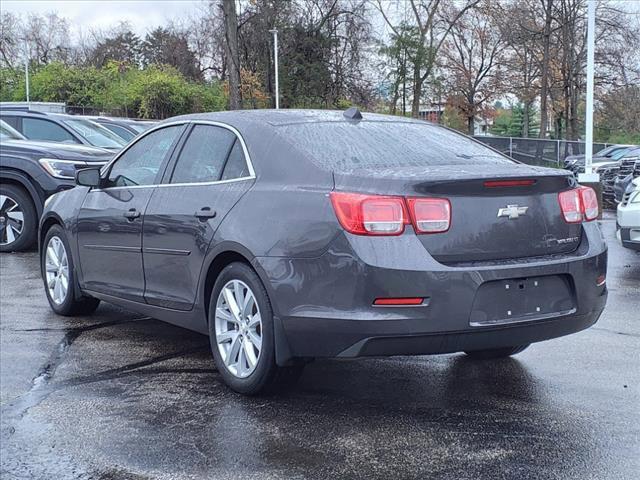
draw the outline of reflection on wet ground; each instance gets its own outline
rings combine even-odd
[[[51,315],[41,290],[35,253],[0,257],[0,298],[1,478],[84,479],[281,478],[568,478],[585,479],[634,478],[640,466],[640,328],[636,319],[640,303],[640,257],[610,241],[609,302],[605,315],[595,327],[577,335],[538,344],[514,358],[500,361],[471,361],[463,355],[316,362],[308,366],[299,385],[286,394],[247,399],[226,390],[213,366],[206,337],[103,304],[94,316],[68,319]],[[612,221],[605,221],[606,236],[612,240]]]

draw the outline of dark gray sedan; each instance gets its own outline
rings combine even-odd
[[[235,390],[250,395],[296,379],[305,363],[315,358],[432,354],[464,351],[473,358],[499,358],[517,353],[530,344],[583,330],[596,322],[605,306],[607,251],[597,223],[598,209],[594,191],[577,185],[570,172],[522,165],[463,135],[423,121],[350,111],[344,112],[310,111],[243,111],[175,117],[143,133],[101,170],[87,169],[77,174],[78,188],[57,194],[48,202],[41,221],[40,246],[45,292],[54,311],[63,315],[92,312],[102,300],[209,335],[214,359],[223,378]]]

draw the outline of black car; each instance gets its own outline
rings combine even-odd
[[[37,237],[38,220],[42,212],[45,200],[52,194],[75,186],[75,173],[77,169],[103,165],[114,156],[111,152],[82,145],[68,145],[57,143],[25,140],[20,134],[0,120],[0,252],[25,250],[33,245]]]
[[[111,151],[119,151],[127,142],[106,128],[85,118],[72,115],[31,111],[5,110],[0,110],[0,118],[28,139],[32,140],[84,145],[107,149]]]
[[[623,152],[632,147],[631,145],[611,145],[593,154],[593,163],[603,163],[609,161],[616,161],[623,153]],[[569,155],[564,160],[564,168],[571,170],[576,174],[584,172],[585,154]]]
[[[139,134],[157,124],[157,122],[145,120],[138,120],[126,118],[108,117],[83,117],[101,125],[120,137],[127,142],[131,140]]]
[[[613,183],[612,189],[615,195],[615,202],[619,204],[627,188],[632,181],[640,175],[640,148],[628,150],[620,160]]]
[[[361,113],[352,108],[346,112],[261,110],[192,115],[172,118],[141,134],[106,167],[77,172],[78,187],[53,196],[42,217],[39,240],[44,288],[52,310],[63,315],[92,312],[102,300],[209,335],[213,356],[222,377],[234,390],[249,394],[296,378],[305,363],[316,357],[352,357],[466,352],[472,358],[496,358],[517,354],[530,344],[586,329],[597,321],[606,303],[607,248],[597,222],[598,204],[594,190],[578,185],[568,171],[523,165],[463,135],[420,120]]]

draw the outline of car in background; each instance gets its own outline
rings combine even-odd
[[[640,177],[636,177],[628,185],[617,208],[617,237],[624,247],[638,251],[640,251]]]
[[[46,199],[53,194],[75,186],[74,177],[77,169],[102,166],[113,157],[113,152],[82,145],[71,145],[49,142],[39,142],[28,140],[4,122],[0,121],[0,252],[25,250],[33,245],[37,236],[38,221]]]
[[[94,122],[81,117],[72,115],[30,111],[4,110],[0,111],[0,118],[28,139],[32,140],[84,145],[106,149],[112,151],[119,151],[127,142],[106,128]]]
[[[103,117],[83,116],[83,117],[101,125],[120,137],[127,142],[131,141],[135,137],[139,134],[157,124],[157,122],[144,120],[139,120],[127,118],[109,117]]]
[[[2,120],[0,120],[0,141],[9,140],[27,140],[23,135],[8,124]]]
[[[607,156],[600,156],[594,155],[592,159],[592,166],[595,173],[599,169],[603,169],[616,164],[626,153],[629,150],[637,147],[630,146],[626,146],[619,149]],[[585,169],[585,163],[584,158],[575,162],[565,168],[573,172],[576,176],[581,173],[584,173]]]
[[[613,181],[613,190],[616,204],[617,203],[621,202],[624,194],[628,186],[632,180],[640,175],[640,148],[635,148],[627,152],[620,160],[616,171],[616,175]]]
[[[52,310],[60,315],[89,314],[102,300],[209,335],[212,353],[221,377],[232,389],[249,395],[296,379],[305,363],[317,357],[357,357],[465,352],[476,360],[516,355],[530,344],[586,329],[597,321],[606,303],[607,247],[596,220],[599,213],[596,194],[566,171],[521,164],[464,135],[421,120],[360,112],[353,107],[345,112],[304,110],[249,110],[189,115],[168,119],[137,137],[104,168],[78,171],[78,187],[55,195],[47,204],[41,220],[39,242],[43,287]]]
[[[593,154],[594,163],[596,158],[605,160],[603,159],[612,159],[617,154],[623,150],[628,149],[632,145],[611,145]],[[564,168],[572,170],[581,168],[584,168],[585,154],[569,155],[564,160]],[[582,173],[576,171],[573,173]]]

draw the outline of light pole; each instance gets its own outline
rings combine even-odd
[[[279,83],[278,60],[278,29],[273,29],[269,32],[273,34],[274,40],[274,52],[275,74],[275,108],[279,110]]]
[[[588,7],[587,44],[587,73],[586,112],[586,120],[585,125],[586,129],[585,136],[585,173],[580,175],[578,179],[581,182],[599,182],[599,175],[593,173],[592,167],[593,145],[593,108],[594,86],[594,54],[595,32],[595,18],[596,0],[587,0]]]
[[[29,81],[29,54],[28,45],[25,41],[25,77],[26,99],[28,105],[30,102]]]

